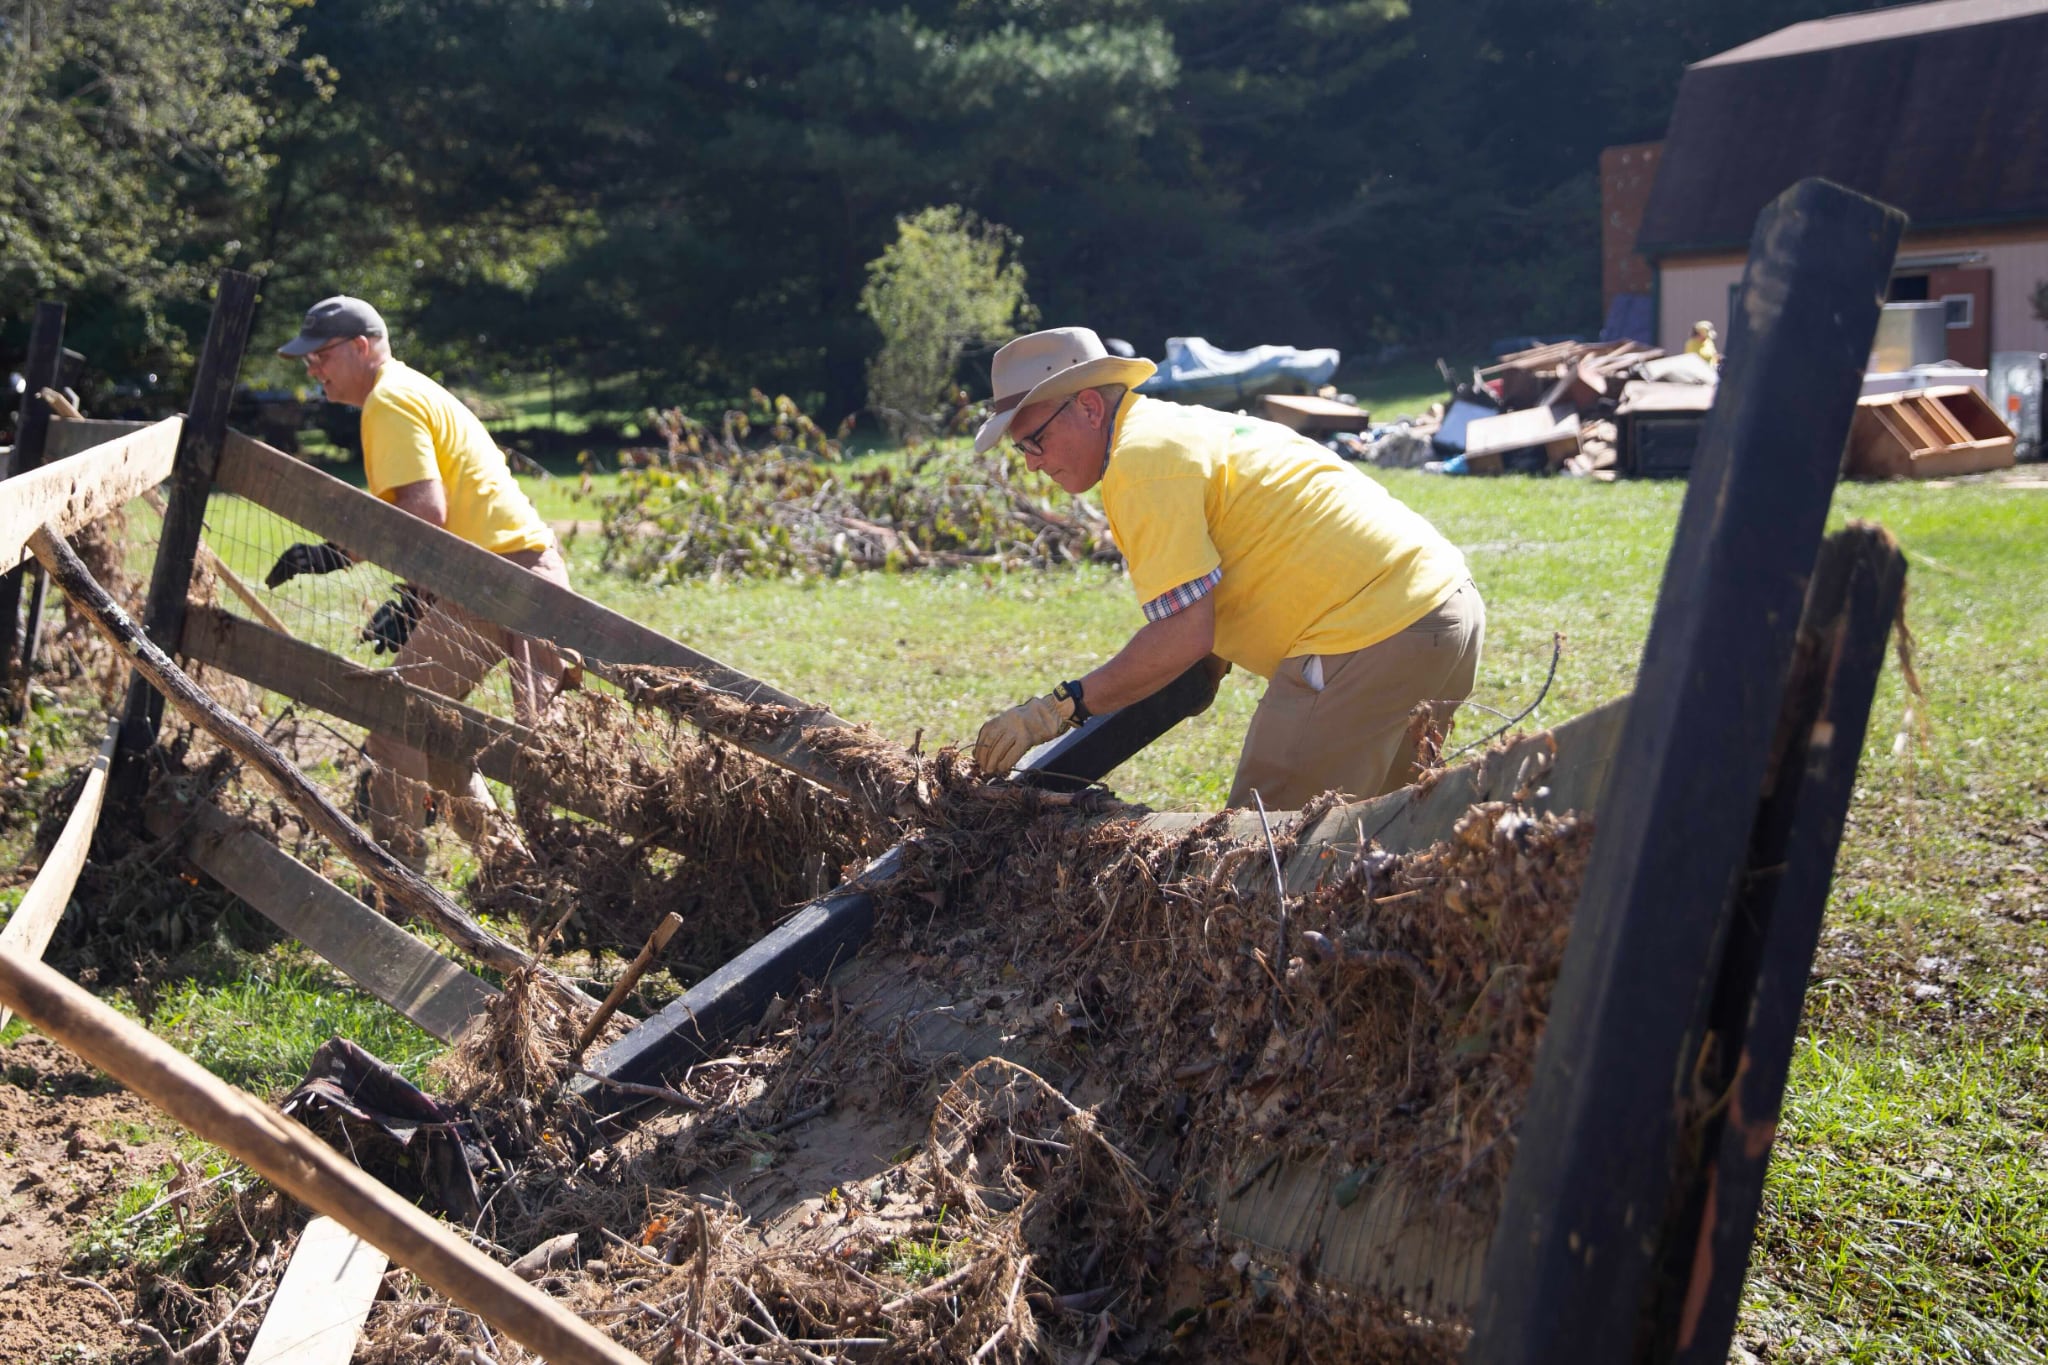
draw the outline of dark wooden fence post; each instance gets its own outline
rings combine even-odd
[[[56,385],[63,354],[64,304],[44,301],[36,305],[25,372],[26,388],[21,401],[14,450],[6,472],[8,477],[34,470],[42,464],[50,414],[40,395],[42,388]],[[18,678],[15,663],[21,638],[19,618],[23,575],[33,575],[33,599],[39,602],[44,578],[40,566],[33,563],[15,568],[0,578],[0,695],[12,695],[17,689],[25,707],[28,677],[32,669],[32,653],[24,652]]]
[[[1800,1016],[1867,729],[1870,705],[1904,591],[1907,564],[1894,538],[1880,527],[1854,523],[1824,546],[1809,597],[1780,733],[1790,747],[1772,760],[1773,775],[1760,808],[1707,1033],[1716,1041],[1703,1069],[1702,1088],[1728,1098],[1687,1151],[1698,1154],[1682,1176],[1690,1184],[1684,1217],[1667,1240],[1666,1299],[1658,1314],[1655,1355],[1685,1365],[1721,1365],[1728,1357]]]
[[[1601,824],[1552,1006],[1486,1271],[1468,1362],[1631,1362],[1646,1353],[1676,1203],[1681,1143],[1706,1111],[1692,1085],[1773,745],[1796,632],[1904,215],[1838,186],[1807,179],[1760,214],[1735,314],[1724,376],[1704,429],[1619,749],[1601,803]]]
[[[175,654],[182,638],[190,580],[201,536],[207,501],[227,430],[228,412],[254,313],[258,279],[241,271],[222,271],[216,301],[200,357],[173,468],[171,487],[142,622],[149,638],[168,654]],[[139,760],[155,742],[164,701],[139,673],[132,676],[124,712],[120,756],[114,791],[129,798],[138,795],[147,778]]]

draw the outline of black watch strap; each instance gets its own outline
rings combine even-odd
[[[1072,702],[1072,723],[1077,727],[1092,718],[1085,704],[1082,682],[1078,680],[1061,682],[1054,690],[1052,695],[1059,700]]]

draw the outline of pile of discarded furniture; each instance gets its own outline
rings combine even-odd
[[[1717,374],[1714,366],[1694,354],[1667,355],[1662,349],[1627,340],[1600,342],[1560,341],[1504,355],[1461,382],[1445,366],[1445,377],[1452,390],[1449,402],[1422,419],[1372,432],[1348,446],[1347,453],[1380,466],[1417,467],[1450,474],[1557,473],[1608,480],[1621,476],[1684,476],[1689,472],[1703,419],[1713,403]]]

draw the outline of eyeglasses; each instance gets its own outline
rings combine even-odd
[[[1049,417],[1027,436],[1012,438],[1014,447],[1029,458],[1043,458],[1044,450],[1040,442],[1040,437],[1078,395],[1071,395],[1053,411]]]
[[[303,356],[302,359],[309,369],[315,360],[338,347],[346,344],[355,338],[343,337],[333,339]]]

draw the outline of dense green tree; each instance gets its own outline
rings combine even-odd
[[[1086,322],[1155,354],[1169,334],[1201,334],[1222,345],[1469,345],[1499,333],[1598,326],[1597,156],[1602,146],[1660,135],[1685,64],[1845,0],[1736,0],[1675,10],[1652,0],[1092,0],[906,0],[883,7],[815,0],[266,0],[84,0],[66,5],[0,0],[0,62],[5,62],[0,146],[15,190],[0,200],[0,305],[15,313],[38,291],[62,293],[130,332],[114,350],[173,347],[202,314],[205,278],[223,260],[267,276],[259,342],[281,335],[308,300],[342,289],[372,297],[402,330],[404,353],[450,371],[549,370],[592,380],[633,375],[649,399],[719,398],[759,385],[843,412],[863,405],[866,366],[883,338],[859,305],[870,263],[920,205],[953,204],[1009,228],[1047,322]]]
[[[186,345],[178,314],[203,296],[213,270],[233,252],[238,198],[262,182],[265,82],[291,55],[290,0],[8,0],[0,8],[0,312],[18,329],[38,297],[57,297],[73,305],[67,339],[105,364],[130,365],[175,361]]]

